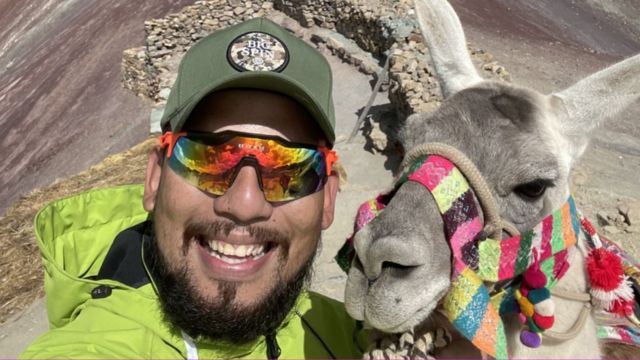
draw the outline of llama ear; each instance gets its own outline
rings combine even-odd
[[[562,91],[549,96],[549,102],[560,122],[560,128],[564,136],[573,139],[583,139],[581,143],[573,144],[579,148],[584,148],[588,142],[591,131],[605,121],[621,112],[630,105],[637,102],[640,98],[640,54],[611,66],[587,77],[568,88]]]
[[[414,0],[417,17],[423,36],[430,53],[435,70],[438,76],[442,92],[445,98],[461,90],[474,85],[484,80],[478,74],[472,62],[468,51],[464,33],[458,17],[451,5],[446,0]]]
[[[513,94],[501,93],[503,94],[496,95],[490,98],[491,101],[495,109],[499,111],[502,115],[518,126],[525,125],[529,123],[535,111],[532,103],[523,96],[517,96]]]

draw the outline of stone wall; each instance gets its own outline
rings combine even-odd
[[[354,41],[362,49],[371,53],[377,57],[383,56],[393,43],[411,33],[415,26],[415,21],[408,12],[411,4],[406,0],[378,0],[323,0],[319,1],[305,0],[274,0],[274,7],[296,20],[303,26],[308,27],[316,26],[335,31]]]
[[[275,0],[274,7],[295,19],[305,27],[318,26],[336,31],[347,39],[352,40],[360,49],[369,53],[369,57],[361,55],[361,51],[344,42],[340,44],[335,35],[325,42],[328,48],[335,54],[356,66],[365,73],[370,74],[378,73],[371,64],[371,57],[378,60],[378,65],[383,64],[386,57],[390,55],[389,84],[389,98],[401,119],[412,113],[432,111],[440,105],[442,98],[438,83],[430,66],[428,50],[419,31],[411,0],[349,0],[327,1],[295,0]],[[469,46],[473,61],[479,69],[483,70],[486,77],[510,82],[509,74],[482,50]]]
[[[335,30],[336,15],[345,0],[274,0],[274,5],[275,9],[282,11],[305,27],[317,26],[323,28]]]
[[[159,96],[163,89],[170,88],[175,78],[175,73],[181,57],[193,43],[215,31],[258,16],[265,16],[273,7],[272,2],[258,1],[208,0],[206,1],[197,1],[192,5],[186,7],[177,13],[171,14],[163,18],[145,21],[145,56],[136,55],[137,64],[132,61],[131,49],[124,52],[123,81],[125,87],[130,89],[139,95],[161,102],[163,98]],[[145,69],[145,77],[138,73],[139,69]],[[144,85],[136,84],[135,81],[146,81]]]
[[[148,85],[153,82],[149,78],[150,72],[148,68],[147,70],[149,58],[145,47],[138,47],[136,48],[128,49],[123,52],[122,67],[122,83],[124,87],[134,92],[137,96],[144,97],[148,97],[151,92]]]
[[[259,0],[205,0],[196,2],[178,13],[145,22],[146,43],[144,47],[125,51],[123,58],[123,85],[137,94],[151,99],[162,105],[174,80],[179,62],[183,54],[193,43],[214,31],[257,16],[273,17],[277,13],[287,15],[316,35],[310,38],[316,43],[327,48],[365,73],[377,75],[386,57],[390,56],[389,81],[389,99],[401,117],[417,112],[431,111],[438,107],[443,98],[430,66],[428,52],[418,28],[410,0],[276,0],[272,2]],[[509,81],[509,74],[485,52],[469,46],[473,60],[486,77]]]

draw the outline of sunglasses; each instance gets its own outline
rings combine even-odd
[[[240,169],[245,166],[255,167],[261,189],[268,202],[281,202],[297,199],[321,191],[337,158],[336,152],[323,146],[315,147],[311,145],[289,142],[274,136],[261,136],[231,131],[219,133],[197,132],[164,133],[160,138],[160,145],[165,149],[169,167],[188,183],[205,192],[219,196],[224,194],[233,183]]]

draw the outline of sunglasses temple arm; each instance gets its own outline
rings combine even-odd
[[[331,175],[333,166],[338,160],[338,156],[336,152],[335,151],[325,147],[322,146],[318,148],[323,152],[325,156],[326,170],[326,174],[327,176]]]
[[[186,135],[186,132],[182,132],[175,134],[169,131],[160,136],[159,141],[160,144],[162,148],[167,148],[166,158],[170,158],[171,156],[175,145],[179,138]]]

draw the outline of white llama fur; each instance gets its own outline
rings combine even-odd
[[[461,24],[453,8],[444,0],[415,0],[416,12],[445,100],[439,110],[431,114],[414,114],[407,119],[400,137],[404,148],[408,150],[427,142],[441,142],[456,147],[474,162],[487,181],[500,210],[501,216],[515,224],[520,231],[530,228],[565,202],[570,192],[569,179],[570,171],[587,147],[593,129],[640,99],[640,55],[629,58],[592,75],[559,92],[546,95],[527,88],[484,80],[477,73],[469,56]],[[444,238],[441,217],[430,194],[418,184],[404,183],[384,212],[355,235],[355,245],[357,256],[350,271],[345,296],[347,311],[355,317],[384,332],[404,332],[435,320],[434,311],[450,284],[451,252]],[[578,334],[570,340],[556,341],[544,337],[541,348],[531,349],[521,344],[519,337],[521,326],[515,316],[504,318],[510,358],[593,358],[601,355],[594,319],[590,316]],[[582,237],[576,246],[569,249],[571,268],[554,288],[583,293],[589,291],[584,262],[587,251]],[[551,331],[564,332],[573,326],[584,306],[583,302],[567,300],[553,296],[556,307],[556,319]],[[515,187],[539,179],[553,180],[553,184],[540,199],[525,199],[514,191]],[[439,354],[448,357],[481,356],[468,341],[462,339]]]

